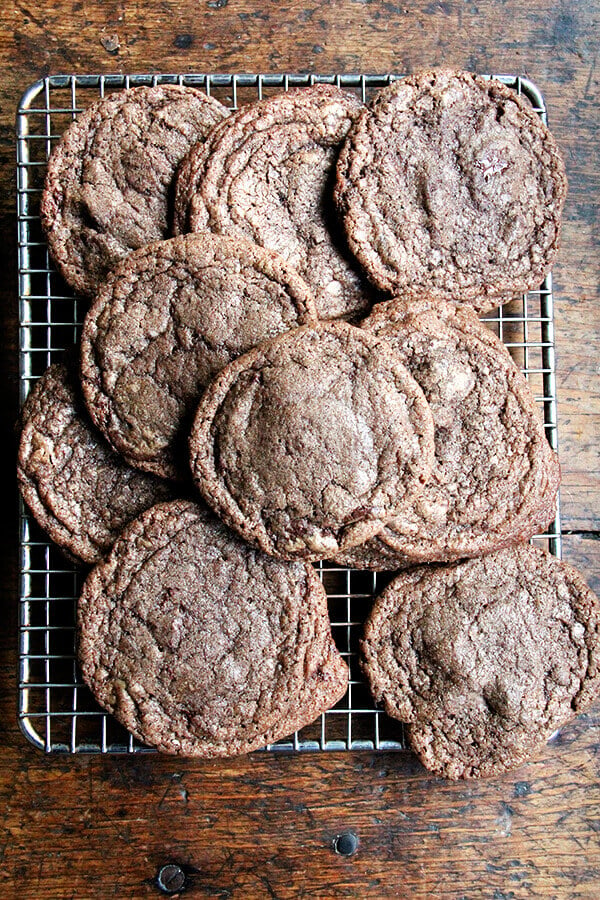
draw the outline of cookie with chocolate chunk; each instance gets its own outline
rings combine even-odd
[[[110,447],[88,419],[75,374],[66,364],[52,364],[38,381],[26,400],[22,413],[22,426],[18,456],[18,479],[23,497],[38,522],[54,541],[70,555],[89,563],[98,562],[110,548],[127,523],[146,509],[173,496],[171,487],[160,479],[133,469]]]
[[[488,310],[524,291],[538,287],[553,262],[558,249],[561,218],[567,188],[564,164],[552,135],[525,99],[500,82],[464,72],[441,70],[423,72],[398,81],[381,90],[351,128],[338,160],[335,196],[351,249],[378,287],[411,299],[430,296],[473,304],[480,311]]]
[[[338,151],[352,123],[364,107],[358,98],[331,85],[317,85],[284,93],[241,108],[215,129],[206,143],[193,148],[178,175],[175,204],[175,230],[219,233],[250,240],[283,256],[307,281],[315,294],[319,315],[327,320],[340,317],[355,318],[367,312],[376,295],[349,252],[331,200],[333,178]]]
[[[110,275],[85,319],[82,335],[82,388],[92,419],[115,448],[133,465],[164,477],[179,478],[189,474],[186,442],[191,419],[201,394],[212,377],[229,362],[261,342],[293,327],[316,320],[316,308],[308,286],[278,255],[246,242],[214,235],[186,235],[149,245],[131,254]]]
[[[227,108],[197,89],[174,84],[133,88],[115,93],[97,102],[78,115],[53,150],[48,163],[45,187],[41,204],[41,218],[52,257],[64,279],[76,291],[87,296],[92,296],[111,268],[132,250],[167,236],[170,231],[172,184],[177,166],[191,146],[204,139],[210,130],[228,114]]]
[[[591,705],[600,692],[600,603],[576,570],[536,547],[523,545],[476,559],[447,566],[418,568],[399,575],[379,596],[367,622],[361,647],[363,667],[374,696],[391,716],[408,724],[408,741],[428,769],[449,778],[491,776],[517,766],[540,750],[554,731]]]
[[[295,329],[252,350],[223,370],[208,387],[199,404],[190,439],[193,478],[207,503],[243,537],[269,553],[282,558],[322,559],[362,542],[381,530],[390,517],[411,516],[411,508],[429,475],[433,461],[433,424],[430,409],[417,383],[385,341],[342,321]]]
[[[398,300],[378,305],[361,327],[389,343],[423,390],[431,410],[435,427],[435,458],[431,476],[409,514],[400,521],[390,520],[377,536],[364,545],[352,549],[335,561],[355,567],[392,570],[426,562],[447,561],[474,556],[529,539],[554,519],[560,474],[558,458],[546,439],[542,418],[528,383],[502,343],[482,324],[469,306],[458,307],[436,300],[409,301]]]
[[[179,501],[156,506],[129,525],[105,561],[89,574],[78,603],[78,654],[83,677],[100,704],[140,740],[164,752],[198,757],[224,757],[245,753],[280,739],[309,723],[340,699],[347,689],[348,670],[333,641],[327,611],[326,594],[315,571],[307,564],[279,562],[244,544],[205,509],[191,502]]]

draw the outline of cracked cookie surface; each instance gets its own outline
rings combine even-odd
[[[84,586],[78,607],[79,655],[83,676],[98,701],[140,740],[166,752],[201,757],[235,756],[270,743],[309,723],[340,699],[347,687],[348,671],[332,640],[325,592],[314,570],[307,564],[279,562],[244,544],[204,508],[184,500],[156,506],[130,525],[105,561],[91,572]]]
[[[165,477],[178,478],[188,473],[186,434],[200,395],[213,376],[236,357],[270,337],[317,318],[313,299],[307,284],[277,255],[249,243],[211,235],[186,235],[153,244],[130,255],[110,275],[86,317],[82,334],[82,388],[91,416],[98,427],[131,464]]]
[[[591,705],[600,690],[600,629],[598,600],[577,571],[539,548],[523,545],[480,558],[442,567],[416,568],[397,577],[379,596],[367,622],[361,647],[363,668],[376,701],[383,704],[388,714],[408,724],[408,741],[429,770],[453,778],[488,776],[517,766],[541,748],[555,730]]]
[[[190,439],[193,477],[205,499],[241,535],[271,554],[285,558],[320,559],[365,540],[379,531],[390,517],[406,513],[428,477],[433,461],[433,421],[421,389],[385,342],[347,323],[338,322],[297,329],[254,349],[227,367],[211,384],[201,399]]]
[[[205,144],[192,148],[178,175],[175,204],[175,232],[206,231],[244,238],[279,253],[300,272],[313,289],[320,318],[356,317],[366,312],[376,296],[349,251],[331,199],[336,160],[340,145],[363,105],[355,96],[330,85],[318,85],[310,88],[294,90],[241,108],[215,129]]]
[[[478,555],[531,538],[554,518],[560,474],[558,458],[545,437],[543,422],[530,387],[502,343],[478,319],[472,309],[432,300],[410,301],[397,300],[379,305],[360,326],[388,342],[423,390],[431,410],[435,428],[435,457],[432,473],[412,511],[399,522],[390,521],[376,537],[335,560],[351,567],[390,570],[426,562],[447,561]]]
[[[461,72],[441,70],[421,73],[396,82],[381,91],[352,127],[338,160],[335,198],[344,222],[349,245],[377,287],[415,299],[426,295],[468,302],[484,312],[526,290],[539,287],[558,250],[561,216],[566,194],[565,167],[552,135],[523,97],[500,82]]]
[[[24,404],[18,458],[18,477],[23,496],[38,522],[56,543],[71,555],[89,563],[98,562],[112,545],[126,524],[146,509],[173,496],[172,489],[162,480],[135,470],[111,449],[89,420],[73,373],[66,364],[53,364],[36,384]]]
[[[112,94],[87,108],[67,130],[51,154],[41,206],[41,216],[51,254],[65,280],[76,291],[87,296],[92,296],[110,269],[132,250],[164,237],[170,232],[172,184],[177,166],[191,147],[206,136],[211,128],[229,114],[225,107],[199,90],[175,85],[138,87]]]

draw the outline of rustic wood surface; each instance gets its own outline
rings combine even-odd
[[[506,776],[484,782],[455,784],[428,777],[412,755],[360,753],[279,757],[261,755],[222,764],[166,759],[45,758],[25,742],[16,725],[16,507],[12,460],[8,458],[3,527],[3,624],[0,651],[2,746],[0,750],[0,896],[25,898],[160,897],[155,878],[159,865],[174,860],[186,869],[188,896],[226,898],[446,897],[461,898],[597,898],[600,894],[600,705],[564,730],[535,761]],[[61,72],[226,71],[411,71],[424,66],[444,64],[484,72],[514,72],[530,76],[546,94],[552,127],[565,154],[570,185],[560,259],[555,268],[560,448],[563,476],[564,557],[582,569],[591,585],[600,588],[600,358],[598,80],[599,0],[561,0],[557,3],[474,0],[401,4],[384,0],[261,0],[159,0],[93,3],[89,0],[39,0],[34,4],[3,3],[0,18],[0,207],[2,238],[3,439],[12,450],[17,409],[17,324],[14,189],[14,109],[24,87],[45,74]],[[358,850],[349,858],[334,852],[334,838],[346,830],[358,835]]]

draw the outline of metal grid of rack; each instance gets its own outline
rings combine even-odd
[[[86,305],[65,285],[50,261],[39,218],[39,204],[48,157],[55,142],[82,109],[110,92],[142,84],[177,83],[199,87],[231,108],[289,89],[317,83],[334,83],[368,101],[374,92],[400,75],[173,75],[51,76],[32,85],[24,94],[17,110],[17,188],[20,330],[20,399],[22,404],[34,382],[76,342]],[[47,752],[154,753],[141,745],[97,705],[78,673],[75,643],[75,614],[77,598],[86,571],[68,562],[59,549],[49,542],[21,501],[20,527],[19,684],[18,710],[21,727],[28,740]],[[405,747],[402,725],[376,709],[358,668],[357,650],[361,627],[373,600],[391,578],[386,574],[343,569],[322,562],[316,567],[327,591],[334,638],[351,671],[346,697],[312,725],[267,749],[278,751],[325,750],[399,750]],[[543,416],[549,443],[557,450],[557,426],[552,283],[549,275],[540,288],[484,317],[487,324],[502,339],[530,382]],[[528,99],[544,122],[547,110],[539,90],[528,80],[513,76],[496,76]],[[551,529],[533,540],[560,557],[561,550],[559,508]]]

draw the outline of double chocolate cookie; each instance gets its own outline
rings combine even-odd
[[[392,517],[408,515],[429,474],[433,461],[433,421],[422,391],[389,346],[373,335],[341,321],[296,329],[250,351],[219,374],[202,396],[190,438],[193,476],[206,501],[244,538],[271,554],[284,558],[323,559],[370,538]]]
[[[314,300],[306,283],[277,255],[246,242],[214,235],[187,235],[150,245],[131,254],[111,273],[85,319],[82,336],[82,387],[92,419],[112,444],[132,465],[172,479],[188,473],[187,448],[182,446],[199,398],[211,378],[226,364],[264,340],[296,326],[316,319]]]
[[[355,567],[394,570],[408,565],[476,556],[525,540],[544,528],[554,518],[560,474],[558,459],[545,437],[543,423],[530,387],[501,342],[479,320],[472,309],[424,299],[420,301],[394,301],[378,305],[361,327],[387,341],[423,390],[431,410],[435,427],[435,460],[429,480],[410,511],[398,521],[391,520],[374,539],[336,559],[343,564]]]
[[[321,318],[356,317],[368,311],[374,295],[349,252],[331,200],[335,165],[340,145],[363,106],[355,96],[328,84],[284,93],[242,108],[215,129],[205,144],[194,147],[181,167],[177,180],[175,232],[207,231],[250,240],[278,253],[299,271],[314,291]]]
[[[79,645],[78,654],[83,676],[99,703],[142,741],[165,752],[204,757],[235,756],[273,742],[312,721],[345,694],[349,673],[332,640],[325,592],[314,570],[305,564],[276,561],[242,543],[208,512],[193,503],[179,501],[154,507],[129,526],[106,559],[88,575],[78,606]]]
[[[174,85],[134,88],[113,94],[87,108],[67,130],[51,154],[41,206],[41,218],[52,257],[67,283],[82,295],[93,295],[109,270],[132,250],[164,237],[169,233],[172,201],[171,190],[176,168],[191,146],[204,139],[211,128],[229,114],[224,106],[198,89]]]
[[[590,706],[600,692],[600,605],[577,571],[541,550],[524,544],[480,558],[444,567],[421,567],[399,575],[379,596],[366,625],[362,644],[363,666],[376,701],[383,703],[388,714],[408,724],[408,740],[426,767],[451,779],[492,775],[517,766],[538,750],[556,729]]]
[[[422,73],[396,82],[379,92],[369,108],[362,112],[350,132],[338,160],[335,196],[351,248],[377,286],[408,298],[430,296],[472,303],[479,311],[489,310],[517,294],[539,286],[558,250],[561,215],[566,193],[564,165],[553,137],[526,100],[500,82],[461,72],[441,70]]]
[[[131,468],[107,444],[88,419],[83,402],[79,398],[76,378],[65,364],[53,364],[45,373],[28,396],[22,411],[22,427],[18,456],[18,476],[22,494],[38,522],[51,538],[69,554],[88,563],[98,562],[112,545],[127,523],[148,508],[161,501],[172,499],[172,490],[164,481]]]

